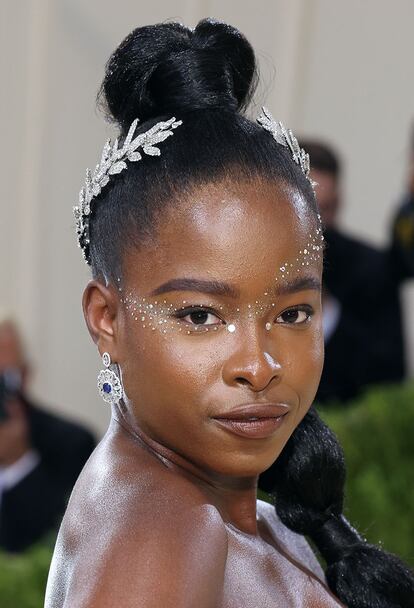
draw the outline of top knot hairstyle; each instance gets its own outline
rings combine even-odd
[[[294,162],[289,149],[275,143],[270,134],[242,114],[249,104],[257,83],[257,73],[254,53],[250,44],[238,30],[228,25],[206,18],[193,29],[178,23],[165,23],[137,28],[116,49],[107,63],[105,76],[98,95],[99,104],[109,120],[117,124],[121,132],[121,145],[134,119],[140,120],[136,134],[143,133],[159,122],[174,117],[184,124],[175,130],[173,138],[163,145],[161,156],[154,158],[146,157],[145,162],[129,163],[127,171],[115,176],[96,198],[90,218],[87,257],[93,276],[108,282],[122,276],[122,260],[125,249],[142,245],[154,236],[157,221],[167,209],[198,186],[209,182],[223,180],[253,180],[259,176],[267,180],[281,180],[299,190],[308,201],[317,223],[317,208],[311,185],[298,165]]]
[[[196,110],[214,109],[240,111],[248,105],[257,80],[254,51],[251,46],[238,30],[228,25],[205,18],[194,30],[177,23],[167,23],[137,28],[123,41],[110,58],[101,90],[111,115],[125,133],[137,115],[143,121],[159,116],[184,114]]]
[[[109,119],[119,124],[122,140],[135,118],[141,119],[138,131],[144,132],[160,121],[174,117],[183,123],[156,159],[149,156],[138,163],[130,163],[127,171],[115,176],[96,198],[90,218],[90,243],[87,253],[94,277],[107,282],[122,280],[123,255],[128,247],[139,247],[153,237],[157,222],[166,209],[200,184],[225,179],[252,180],[258,177],[271,181],[282,181],[297,189],[308,203],[309,213],[317,218],[318,210],[311,185],[287,148],[277,144],[267,131],[244,116],[243,111],[248,106],[255,89],[257,74],[253,49],[241,33],[231,26],[205,18],[194,30],[177,23],[164,23],[135,29],[121,44],[109,59],[98,98]],[[345,474],[343,454],[337,440],[312,407],[292,435],[272,469],[272,489],[278,515],[289,528],[312,539],[327,563],[326,578],[331,590],[349,608],[414,608],[414,575],[397,557],[368,544],[342,515]]]

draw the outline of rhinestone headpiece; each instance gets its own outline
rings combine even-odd
[[[159,122],[145,132],[133,138],[139,119],[134,120],[123,143],[122,147],[118,149],[118,138],[112,143],[108,139],[103,149],[100,162],[96,167],[93,173],[87,168],[85,183],[79,194],[79,204],[73,208],[75,219],[78,244],[82,251],[85,261],[90,265],[89,252],[90,237],[89,228],[92,201],[110,181],[110,176],[120,173],[129,166],[125,161],[135,162],[142,159],[142,153],[151,156],[157,156],[161,154],[160,149],[155,145],[163,141],[173,134],[173,129],[181,125],[182,121],[173,117],[169,120]],[[270,132],[277,143],[290,149],[294,161],[298,164],[314,189],[315,183],[309,178],[310,166],[309,155],[300,146],[292,131],[285,128],[281,122],[277,122],[266,108],[262,106],[262,112],[257,118],[257,122],[266,130]]]
[[[90,242],[89,225],[92,201],[100,194],[102,189],[109,183],[110,176],[121,173],[128,166],[125,161],[135,162],[142,159],[142,153],[151,156],[157,156],[161,154],[160,149],[155,145],[163,141],[173,134],[173,129],[182,124],[182,121],[177,121],[175,116],[168,120],[159,122],[145,132],[140,134],[134,138],[134,134],[138,123],[138,119],[134,120],[123,143],[122,147],[118,149],[118,138],[111,144],[110,139],[106,142],[102,152],[100,163],[96,167],[93,173],[87,168],[85,184],[79,195],[79,204],[73,208],[75,219],[78,244],[82,251],[85,260],[89,265],[89,246]]]
[[[257,121],[263,128],[271,133],[276,142],[290,149],[294,162],[300,166],[305,176],[308,179],[313,189],[316,184],[311,180],[309,175],[310,171],[310,160],[309,155],[304,149],[300,148],[298,141],[290,129],[286,129],[282,123],[275,120],[267,108],[262,107],[262,113],[257,117]]]

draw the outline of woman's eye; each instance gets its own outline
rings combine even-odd
[[[176,314],[176,317],[183,320],[191,325],[203,326],[206,325],[215,325],[224,323],[219,317],[213,313],[207,310],[203,309],[191,310],[191,313],[187,310],[183,310]]]
[[[184,317],[183,318],[189,322],[196,325],[205,325],[214,324],[215,320],[218,321],[220,320],[213,314],[203,310],[199,310],[201,311],[196,311],[189,314]]]
[[[307,307],[305,308],[296,308],[287,310],[278,317],[276,321],[279,323],[294,325],[299,325],[308,322],[313,314],[313,310]],[[283,321],[279,321],[280,318]]]

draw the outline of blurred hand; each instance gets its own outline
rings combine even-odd
[[[0,466],[7,466],[14,463],[30,449],[30,443],[28,421],[24,406],[19,400],[15,398],[6,403],[6,408],[8,416],[4,421],[0,423]]]

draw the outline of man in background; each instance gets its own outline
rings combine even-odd
[[[301,144],[311,156],[311,178],[317,183],[316,194],[323,224],[326,243],[324,274],[323,317],[325,340],[325,364],[316,400],[321,402],[333,399],[344,401],[354,398],[367,385],[402,381],[406,375],[406,357],[400,294],[401,281],[414,276],[414,264],[410,267],[414,259],[414,233],[413,202],[407,201],[405,213],[412,218],[401,227],[403,207],[395,215],[391,244],[382,250],[343,232],[337,223],[342,204],[341,191],[341,165],[338,157],[330,147],[318,141],[306,141]],[[405,248],[401,248],[403,233],[405,237]],[[404,255],[406,259],[403,266],[401,259]]]
[[[68,421],[45,410],[32,402],[27,393],[29,369],[18,330],[11,318],[0,317],[0,548],[15,553],[25,549],[58,526],[72,488],[82,468],[95,446],[95,440],[91,433],[79,425]]]
[[[394,217],[392,224],[392,238],[391,253],[394,267],[401,281],[402,280],[414,277],[414,124],[411,135],[409,167],[406,193],[403,197],[401,204]]]

